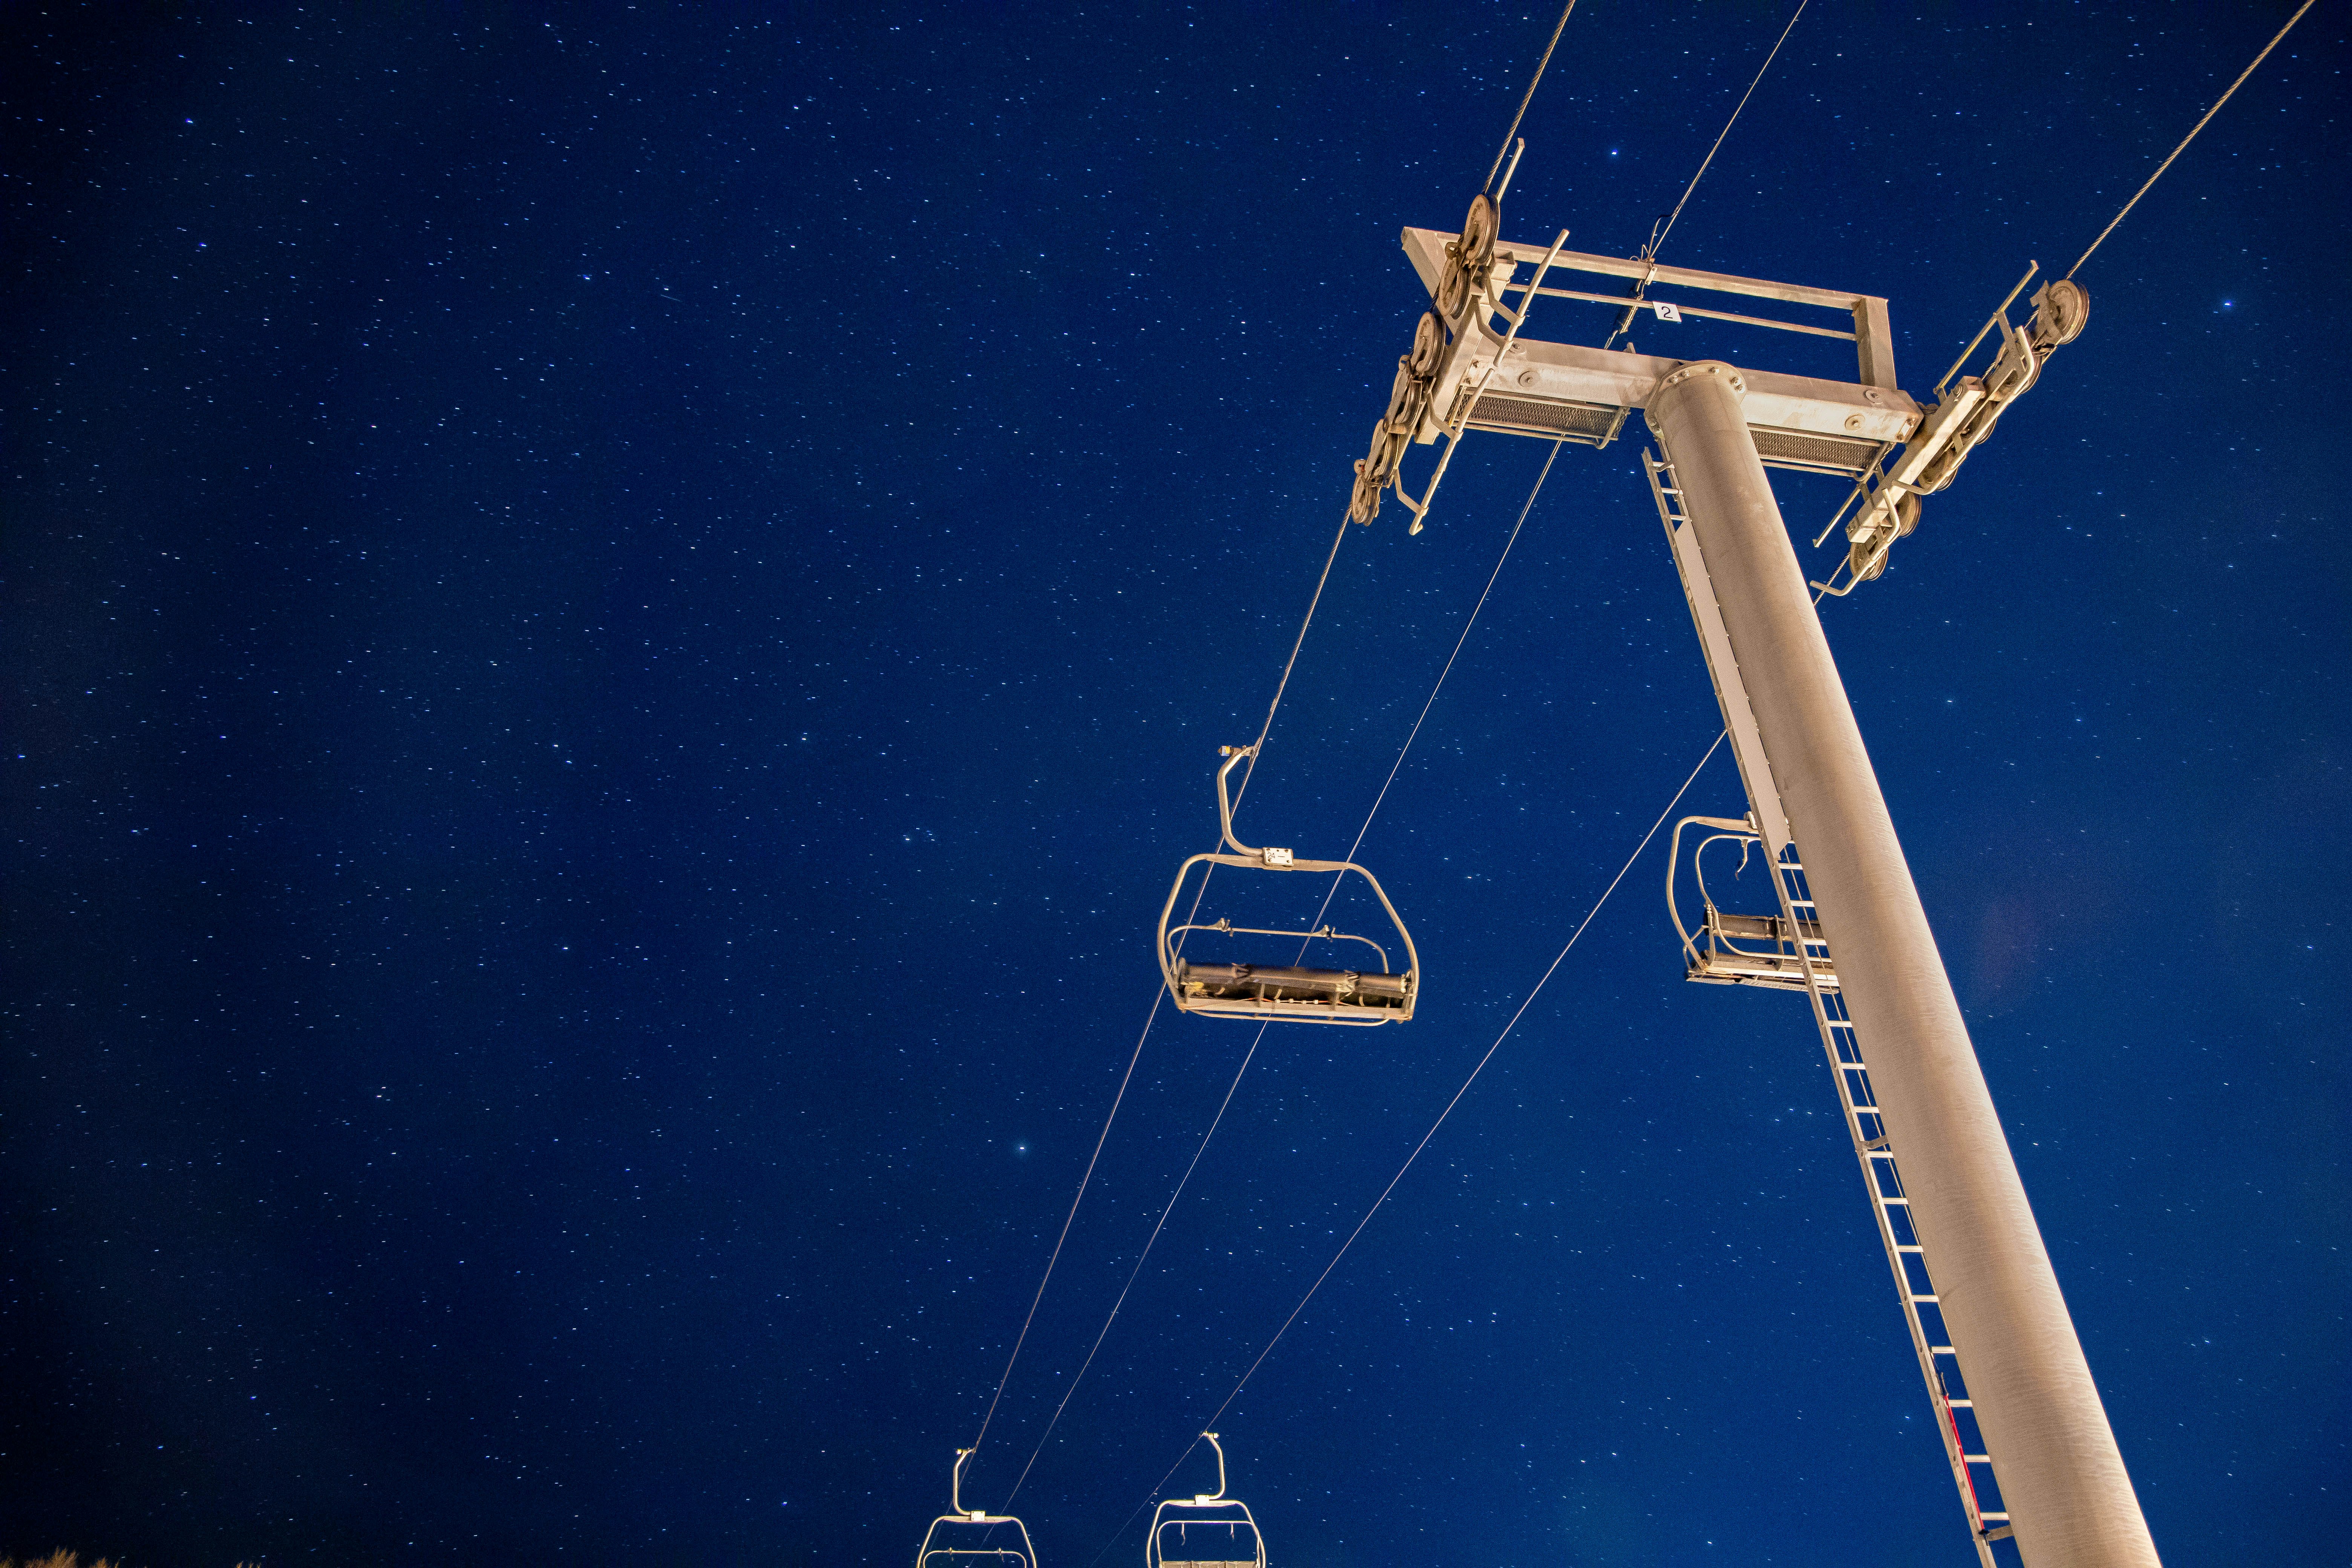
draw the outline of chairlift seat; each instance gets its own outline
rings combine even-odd
[[[1788,921],[1780,915],[1751,916],[1727,913],[1709,906],[1705,910],[1704,939],[1686,951],[1686,978],[1696,983],[1751,985],[1803,992],[1807,989],[1806,963],[1786,938]],[[1839,983],[1816,921],[1800,921],[1796,924],[1812,952],[1811,968],[1814,983],[1825,991],[1837,991]],[[1773,951],[1759,952],[1741,943],[1768,942]]]
[[[1190,857],[1180,868],[1160,917],[1158,954],[1169,997],[1180,1011],[1262,1022],[1284,1020],[1362,1026],[1410,1021],[1418,997],[1420,972],[1412,940],[1376,878],[1360,864],[1300,858],[1286,847],[1252,848],[1234,837],[1228,778],[1234,765],[1255,753],[1255,747],[1228,748],[1216,779],[1224,850]],[[1236,926],[1230,919],[1174,923],[1178,900],[1193,868],[1204,866],[1256,871],[1324,873],[1361,878],[1387,916],[1402,946],[1404,968],[1392,972],[1388,948],[1370,937],[1339,931],[1328,925],[1309,931]],[[1306,944],[1318,941],[1360,944],[1380,966],[1374,971],[1235,963],[1202,963],[1184,958],[1181,945],[1194,932],[1301,939],[1300,957],[1306,956]]]
[[[1839,990],[1839,982],[1822,930],[1817,921],[1799,918],[1792,923],[1785,914],[1752,915],[1727,913],[1715,905],[1697,861],[1710,844],[1728,843],[1739,846],[1743,856],[1761,840],[1754,828],[1738,821],[1695,816],[1678,822],[1669,847],[1667,902],[1685,951],[1686,979],[1696,983],[1756,986],[1805,993],[1810,984],[1827,993]],[[1709,830],[1691,857],[1703,902],[1703,914],[1696,931],[1685,930],[1676,906],[1674,881],[1684,828],[1695,826]]]
[[[1686,979],[1696,983],[1748,985],[1802,992],[1807,989],[1806,961],[1786,939],[1787,921],[1779,915],[1753,916],[1725,913],[1710,905],[1706,909],[1699,940],[1686,946]],[[1811,967],[1813,982],[1825,991],[1836,991],[1840,984],[1816,921],[1801,921],[1797,924],[1811,952]],[[1770,951],[1760,951],[1743,943],[1769,943]]]

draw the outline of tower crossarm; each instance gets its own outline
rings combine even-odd
[[[1921,407],[1895,385],[1884,299],[1562,251],[1542,270],[1546,280],[1584,273],[1731,295],[1841,311],[1852,321],[1852,330],[1562,287],[1547,287],[1534,277],[1548,251],[1499,243],[1481,300],[1524,312],[1529,294],[1649,310],[1670,321],[1689,313],[1760,327],[1850,339],[1856,342],[1861,378],[1852,383],[1769,372],[1744,372],[1749,390],[1745,408],[1759,455],[1768,465],[1858,478],[1872,472],[1921,425]],[[1495,317],[1481,308],[1465,312],[1434,374],[1413,438],[1425,446],[1450,429],[1483,430],[1602,447],[1615,437],[1630,412],[1646,407],[1657,386],[1686,360],[1511,335]],[[1433,293],[1443,279],[1446,247],[1455,236],[1409,227],[1402,232],[1405,254]]]

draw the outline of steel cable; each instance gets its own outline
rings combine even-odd
[[[1463,648],[1484,607],[1565,440],[1556,439],[1517,517],[1486,583],[1412,726],[1345,858],[1352,861]],[[1318,922],[1339,884],[1337,876],[1316,919]]]
[[[1533,75],[1527,91],[1506,135],[1482,189],[1491,191],[1496,173],[1500,171],[1503,162],[1571,13],[1577,0],[1568,0]]]
[[[1263,1022],[1194,1154],[1171,1195],[1078,1370],[1074,1376],[1003,1506],[1007,1511],[1109,1331],[1175,1205],[1219,1126],[1270,1025]],[[1556,440],[1513,526],[1485,585],[1388,773],[1345,858],[1352,861],[1471,633],[1541,490],[1563,442]],[[1336,876],[1309,927],[1318,925],[1338,890]],[[1300,957],[1308,944],[1301,943]]]
[[[1654,263],[1668,235],[1758,86],[1759,86],[1810,0],[1801,0],[1746,90],[1672,211],[1654,228],[1637,258],[1645,263]],[[1617,337],[1628,329],[1636,311],[1629,305],[1603,344],[1604,349],[1613,346]],[[1638,301],[1643,298],[1649,280],[1646,276],[1637,283],[1630,298]]]
[[[1155,995],[1154,1003],[1134,1048],[1080,1183],[1005,1367],[970,1450],[976,1453],[984,1439],[1051,1278],[1124,1097],[1158,1012],[1163,992]]]
[[[1444,1124],[1635,863],[1725,739],[1726,731],[1719,732],[1620,869],[1573,931],[1568,940],[1382,1191],[1213,1413],[1201,1426],[1213,1427],[1303,1311]],[[1098,1564],[1198,1445],[1197,1436],[1181,1453],[1092,1561]]]
[[[1217,1131],[1271,1022],[1263,1024],[1236,1071],[1210,1125],[1202,1136],[1191,1161],[1160,1213],[1153,1229],[1079,1369],[1076,1373],[1021,1473],[1007,1496],[1002,1510],[1007,1512],[1075,1392],[1092,1363],[1176,1205]]]
[[[1165,995],[1164,987],[1155,991],[1154,1001],[1135,1046],[1043,1274],[1013,1347],[970,1449],[975,1453],[981,1447],[1013,1373],[1094,1173]],[[1349,523],[1343,516],[1283,670],[1235,796],[1235,808],[1245,791],[1282,700],[1340,546],[1346,538]],[[1195,911],[1205,894],[1208,879],[1206,875],[1192,904]]]
[[[2131,210],[2228,100],[2306,13],[2315,0],[2304,0],[2304,4],[2297,9],[2120,210],[2065,275],[2070,279]]]
[[[1761,81],[1810,0],[1801,0],[1798,6],[1718,136],[1654,239],[1646,248],[1645,259],[1652,258],[1662,247],[1682,211],[1755,90]]]

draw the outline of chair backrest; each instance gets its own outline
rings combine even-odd
[[[1265,1568],[1265,1545],[1249,1509],[1237,1499],[1206,1498],[1164,1500],[1156,1510],[1147,1545],[1148,1568]],[[1197,1531],[1201,1538],[1197,1542],[1191,1538]]]
[[[916,1568],[1037,1568],[1034,1547],[1024,1524],[1017,1518],[974,1512],[943,1515],[934,1521],[919,1547]],[[992,1539],[1001,1528],[1017,1539],[1017,1544],[998,1544]]]

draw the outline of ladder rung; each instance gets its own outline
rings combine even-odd
[[[1949,1354],[1956,1355],[1956,1352],[1953,1347],[1948,1344],[1931,1345],[1927,1348],[1931,1354]]]
[[[1919,1254],[1924,1255],[1924,1247],[1916,1245],[1897,1244],[1895,1249],[1898,1253]]]
[[[1913,1295],[1906,1298],[1912,1305],[1926,1304],[1940,1304],[1939,1297],[1933,1294]]]
[[[1990,1464],[1989,1454],[1969,1454],[1964,1452],[1961,1456],[1965,1463],[1975,1464]]]
[[[1948,1399],[1945,1402],[1949,1409],[1973,1409],[1972,1399]]]

